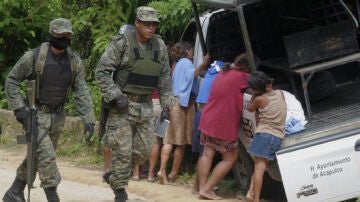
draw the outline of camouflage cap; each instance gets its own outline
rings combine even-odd
[[[139,19],[141,21],[158,22],[158,23],[160,22],[157,16],[157,14],[156,10],[150,7],[143,6],[138,8],[137,9],[137,19]]]
[[[67,19],[62,18],[59,18],[55,19],[50,22],[49,31],[49,32],[53,32],[57,34],[69,32],[69,33],[73,34],[72,27],[72,23]]]

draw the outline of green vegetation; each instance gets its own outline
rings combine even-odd
[[[85,142],[85,135],[81,138],[77,137],[72,134],[65,133],[60,137],[57,150],[57,158],[65,160],[70,161],[78,166],[90,167],[95,168],[102,168],[104,160],[102,154],[98,154],[96,145],[98,140],[96,135],[92,139],[89,143]]]
[[[73,24],[73,29],[75,34],[72,41],[72,49],[80,55],[87,70],[87,81],[91,96],[94,103],[95,116],[99,119],[101,99],[101,93],[96,83],[94,76],[94,71],[101,55],[109,43],[112,36],[117,34],[120,26],[124,24],[134,24],[137,7],[148,5],[155,8],[158,12],[161,23],[157,31],[162,37],[167,44],[171,45],[178,41],[183,30],[192,16],[190,1],[176,0],[111,0],[107,1],[97,0],[50,0],[46,1],[32,0],[2,0],[0,4],[0,98],[0,108],[7,109],[7,101],[3,90],[6,76],[16,62],[26,51],[36,47],[48,38],[48,25],[51,20],[58,17],[62,17],[70,19]],[[74,136],[69,134],[64,134],[59,141],[58,152],[59,158],[75,159],[80,160],[95,166],[100,166],[102,163],[102,156],[96,153],[96,145],[97,137],[92,138],[92,143],[88,144],[80,140],[76,140]],[[73,116],[78,115],[73,97],[69,96],[69,102],[65,105],[65,109],[68,115]],[[15,138],[3,135],[1,139],[1,144],[8,146],[16,145]],[[192,172],[188,170],[185,172]]]
[[[35,0],[1,0],[0,5],[0,99],[0,108],[7,109],[7,101],[5,97],[4,88],[5,79],[8,73],[20,57],[27,51],[39,46],[42,42],[47,40],[48,34],[48,25],[51,20],[58,17],[62,17],[70,19],[73,24],[74,35],[71,46],[73,50],[78,53],[83,60],[87,73],[87,81],[91,96],[93,100],[96,117],[99,119],[101,99],[101,93],[96,83],[94,76],[94,71],[101,55],[109,43],[112,36],[116,35],[121,25],[126,24],[134,24],[137,7],[147,5],[155,8],[158,12],[161,23],[157,31],[162,37],[166,44],[172,45],[180,39],[181,34],[187,23],[192,17],[192,11],[190,0],[110,0],[106,1],[98,0],[49,0],[45,1]],[[69,160],[79,165],[99,168],[103,166],[103,156],[97,153],[97,136],[93,137],[90,143],[84,142],[85,136],[79,139],[72,134],[65,133],[61,136],[57,151],[58,158],[62,159]],[[197,162],[187,161],[179,180],[185,183],[193,180],[195,164]],[[1,146],[12,147],[16,147],[16,140],[13,135],[3,135],[0,140]],[[69,95],[70,101],[65,105],[65,109],[68,115],[78,116],[73,97]],[[14,124],[9,123],[12,128]]]
[[[193,184],[195,180],[195,173],[191,173],[193,174],[186,172],[185,172],[181,174],[177,180],[178,183],[187,184]]]
[[[7,109],[7,103],[3,89],[6,76],[18,59],[27,51],[41,44],[41,42],[46,41],[48,36],[48,25],[51,20],[58,17],[68,18],[72,21],[75,34],[72,41],[72,49],[80,55],[87,70],[87,80],[94,104],[96,115],[99,119],[99,113],[101,94],[96,84],[94,77],[94,70],[101,55],[109,43],[112,36],[116,35],[121,25],[126,24],[134,24],[137,6],[153,6],[158,11],[161,22],[158,32],[167,44],[171,45],[178,41],[182,32],[192,15],[190,1],[176,0],[111,0],[107,1],[97,0],[50,0],[46,1],[32,0],[4,0],[0,2],[0,96],[0,108]],[[77,114],[72,98],[66,106],[66,110],[69,115],[76,116]]]
[[[16,145],[16,140],[12,138],[10,138],[6,136],[4,138],[3,134],[0,139],[0,142],[2,146],[8,147],[12,147]]]

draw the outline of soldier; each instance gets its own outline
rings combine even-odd
[[[108,133],[105,133],[104,142],[104,147],[103,151],[104,155],[104,169],[103,180],[108,183],[109,183],[109,177],[111,174],[112,173],[111,168],[111,152],[110,148],[108,144]],[[120,27],[119,30],[118,34],[121,35],[128,31],[134,31],[135,29],[134,25],[126,24]],[[108,109],[103,109],[101,110],[106,110],[106,113],[105,113],[100,116],[104,116],[106,114],[108,114]],[[106,117],[100,117],[105,120],[108,118]],[[114,40],[117,40],[116,36],[115,38],[114,36]],[[106,121],[105,122],[106,124]]]
[[[63,126],[63,122],[59,121],[65,118],[64,104],[71,89],[76,101],[76,106],[79,113],[85,126],[85,131],[89,131],[90,135],[93,135],[94,127],[96,121],[93,109],[93,105],[85,79],[84,67],[79,56],[72,52],[69,47],[73,33],[71,21],[63,18],[57,18],[50,22],[49,33],[49,42],[42,43],[39,47],[25,53],[14,66],[7,77],[5,85],[5,91],[8,101],[10,109],[14,110],[15,117],[25,128],[25,122],[29,113],[22,96],[20,92],[20,83],[26,79],[31,80],[36,80],[36,95],[37,125],[38,135],[35,159],[35,167],[41,182],[41,186],[44,190],[48,201],[54,202],[59,201],[56,189],[61,180],[60,174],[56,164],[56,155],[54,147],[48,133],[53,129],[55,122],[58,126]],[[26,185],[26,177],[27,173],[25,160],[18,168],[15,180],[10,188],[5,194],[3,198],[4,202],[24,201],[24,189]]]
[[[135,23],[136,30],[127,32],[113,40],[102,56],[96,69],[95,76],[102,92],[104,101],[109,104],[109,114],[107,122],[108,143],[112,151],[112,174],[110,177],[110,185],[115,194],[115,202],[121,202],[127,200],[127,195],[125,188],[128,183],[133,165],[140,164],[149,158],[150,152],[153,146],[153,135],[154,130],[152,94],[157,88],[160,96],[160,103],[164,112],[164,116],[168,116],[169,107],[173,105],[174,101],[171,84],[169,61],[166,47],[163,41],[159,36],[155,35],[156,28],[159,22],[156,11],[152,8],[148,7],[139,7],[137,10],[137,17]]]

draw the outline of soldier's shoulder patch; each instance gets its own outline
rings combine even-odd
[[[113,47],[120,48],[126,46],[127,42],[127,41],[126,37],[122,34],[115,36],[111,42],[110,46],[115,46]]]
[[[125,36],[124,34],[119,34],[115,36],[114,35],[113,40],[118,41],[126,37]]]

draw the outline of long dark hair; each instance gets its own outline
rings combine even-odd
[[[264,72],[259,71],[255,71],[251,73],[247,81],[249,86],[253,89],[256,90],[260,91],[263,93],[265,93],[268,89],[272,85],[273,79],[267,76]]]
[[[181,42],[177,42],[174,46],[173,45],[170,49],[169,53],[170,57],[173,62],[177,62],[178,60],[182,58],[187,57],[187,53],[186,51],[191,49],[193,48],[191,44],[189,42],[185,41],[179,41]]]

